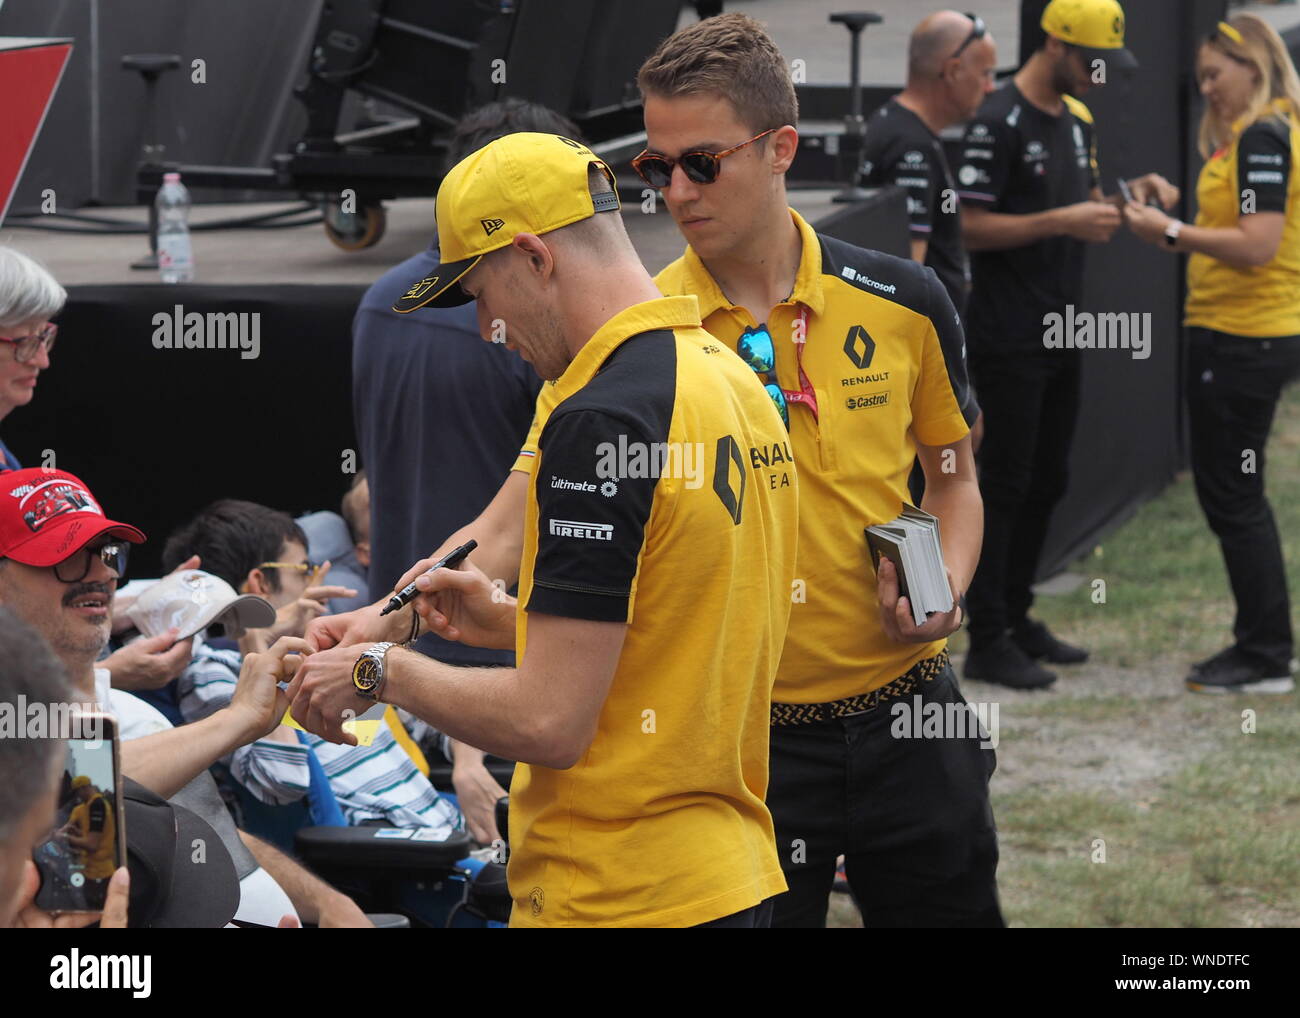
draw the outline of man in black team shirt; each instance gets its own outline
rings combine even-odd
[[[935,270],[959,316],[964,315],[970,282],[967,256],[962,242],[959,205],[956,189],[938,133],[973,116],[992,87],[997,49],[982,19],[949,10],[927,16],[913,31],[909,44],[907,85],[904,90],[881,106],[868,122],[859,179],[863,186],[897,185],[907,191],[912,259]],[[918,461],[908,482],[914,504],[921,504],[926,479]],[[984,436],[982,411],[971,426],[972,450],[977,452]],[[976,392],[972,384],[965,394],[973,403]]]
[[[907,191],[912,259],[934,269],[960,315],[965,310],[970,277],[962,237],[956,188],[938,133],[971,118],[992,88],[997,49],[982,20],[952,11],[941,11],[922,20],[909,39],[907,87],[880,107],[868,122],[860,178],[862,186],[898,185]]]
[[[1084,243],[1106,243],[1122,221],[1118,204],[1102,200],[1091,114],[1077,97],[1112,72],[1136,66],[1136,60],[1123,45],[1124,14],[1117,0],[1051,0],[1041,20],[1048,38],[1012,79],[987,98],[966,131],[956,162],[964,241],[971,252],[972,288],[966,319],[969,365],[985,416],[985,435],[978,462],[986,516],[983,551],[967,600],[970,616],[970,647],[964,675],[1017,688],[1043,688],[1056,680],[1035,658],[1061,664],[1086,661],[1087,652],[1055,638],[1042,623],[1028,619],[1037,564],[1053,509],[1066,489],[1068,457],[1079,403],[1080,350],[1044,347],[1044,316],[1081,302]],[[1179,191],[1155,173],[1128,182],[1138,203],[1156,197],[1167,209],[1177,202]]]

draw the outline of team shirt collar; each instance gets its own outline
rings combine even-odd
[[[1291,108],[1289,100],[1285,98],[1278,98],[1269,103],[1263,116],[1272,114],[1288,120]],[[1249,112],[1235,120],[1231,126],[1232,135],[1234,139],[1239,138],[1241,134],[1253,121]]]
[[[692,294],[657,298],[634,305],[617,313],[598,329],[578,353],[565,371],[555,383],[559,389],[558,398],[563,399],[587,384],[613,352],[625,341],[638,334],[661,329],[700,328],[702,323],[697,298]]]
[[[791,303],[803,304],[814,314],[820,315],[826,306],[822,280],[822,271],[820,242],[814,229],[794,210],[790,209],[790,214],[801,235],[802,251],[793,291],[787,299]],[[732,309],[734,305],[721,290],[698,255],[688,244],[684,256],[684,280],[686,289],[698,297],[700,315],[704,320],[721,308]]]

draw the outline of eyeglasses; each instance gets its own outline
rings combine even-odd
[[[29,336],[20,338],[8,337],[0,337],[0,342],[13,344],[14,356],[18,362],[29,362],[36,356],[38,349],[43,347],[48,354],[53,349],[59,326],[48,322],[41,330]]]
[[[987,27],[983,20],[977,15],[967,12],[965,16],[971,19],[973,23],[972,29],[960,46],[946,59],[954,59],[960,56],[970,44],[984,37],[987,33]]]
[[[680,163],[688,179],[696,183],[705,184],[715,182],[720,172],[720,160],[777,130],[773,127],[744,142],[719,152],[695,150],[684,153],[676,160],[645,150],[632,160],[632,167],[646,184],[657,189],[668,187],[671,181],[674,167]]]
[[[130,544],[123,541],[114,541],[95,547],[84,548],[58,563],[53,567],[56,578],[65,583],[76,583],[86,579],[96,558],[116,574],[118,580],[125,576],[129,554]]]
[[[315,586],[321,578],[323,567],[309,562],[292,563],[284,562],[262,562],[255,568],[262,569],[283,569],[302,574],[310,574],[308,586]]]

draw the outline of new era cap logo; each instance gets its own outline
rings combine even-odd
[[[414,283],[410,289],[403,297],[404,300],[418,298],[422,296],[438,283],[439,276],[433,276],[427,277]]]
[[[504,221],[500,219],[484,219],[479,221],[485,230],[486,235],[490,236],[504,226]]]

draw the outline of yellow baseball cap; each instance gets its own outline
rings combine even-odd
[[[545,234],[601,212],[618,211],[620,206],[616,191],[592,197],[588,184],[588,169],[598,165],[613,186],[616,180],[608,165],[583,144],[554,134],[520,132],[501,137],[461,160],[445,177],[437,193],[436,214],[440,263],[431,274],[415,281],[393,308],[397,313],[408,313],[425,306],[450,307],[466,304],[472,299],[457,283],[487,253],[508,246],[519,233]]]
[[[1041,26],[1048,34],[1083,50],[1086,59],[1102,59],[1118,70],[1128,70],[1138,67],[1137,59],[1124,45],[1125,20],[1123,10],[1117,0],[1051,0],[1043,12]]]
[[[92,782],[90,777],[86,775],[78,775],[71,780],[71,788],[75,790],[84,787],[92,786]]]

